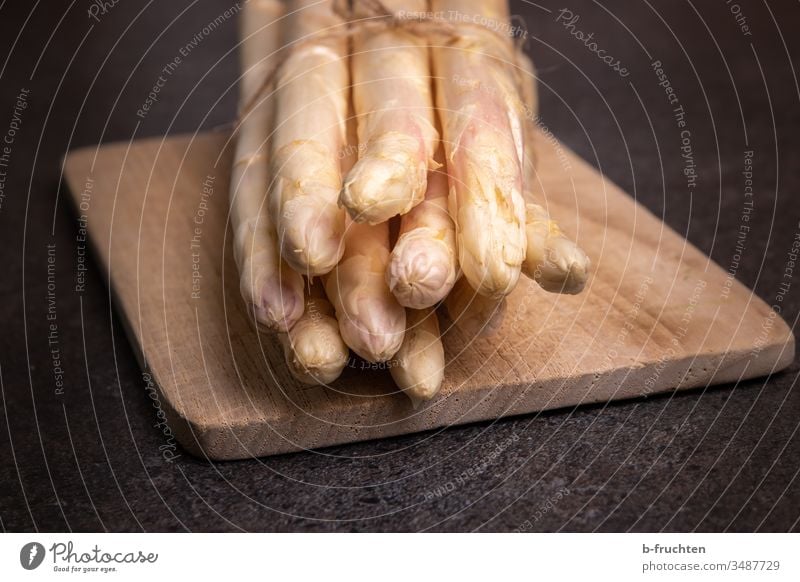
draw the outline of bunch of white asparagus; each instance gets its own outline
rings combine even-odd
[[[473,338],[495,333],[502,325],[506,299],[522,272],[550,292],[577,293],[585,286],[590,260],[534,200],[535,170],[531,148],[531,113],[537,107],[531,62],[516,54],[511,39],[497,32],[509,18],[506,0],[383,0],[381,7],[399,19],[404,15],[450,14],[456,34],[443,41],[414,28],[394,25],[372,26],[369,18],[344,20],[332,0],[249,0],[241,17],[242,110],[231,182],[230,211],[241,293],[258,328],[279,333],[290,372],[303,383],[328,384],[342,374],[351,350],[366,361],[386,364],[398,386],[415,404],[433,397],[442,385],[445,361],[436,307],[443,304],[454,325]],[[463,26],[464,22],[492,22],[493,27]],[[264,90],[264,79],[274,77],[274,85]]]

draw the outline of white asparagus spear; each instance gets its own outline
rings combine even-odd
[[[455,226],[449,214],[447,205],[448,185],[446,172],[440,169],[430,172],[425,200],[401,218],[399,237],[393,249],[386,275],[388,285],[401,305],[415,309],[423,309],[434,305],[444,299],[453,287],[458,274],[457,253],[455,237]]]
[[[390,366],[390,372],[396,384],[411,400],[415,409],[421,402],[432,399],[440,389],[444,376],[445,358],[436,311],[430,308],[421,310],[408,309],[406,312],[407,328],[402,346],[395,357],[396,365]]]
[[[358,119],[359,159],[345,179],[340,201],[355,221],[373,224],[385,221],[398,214],[404,214],[422,201],[425,194],[428,169],[437,167],[432,157],[439,137],[435,128],[427,42],[424,38],[393,27],[378,31],[368,28],[354,34],[352,64],[354,109]],[[400,10],[420,12],[427,10],[427,0],[383,0],[383,7],[392,12]]]
[[[460,266],[472,286],[483,295],[496,298],[510,293],[517,283],[526,249],[524,200],[522,196],[523,114],[514,75],[514,54],[511,39],[477,25],[463,25],[464,21],[494,23],[497,27],[508,22],[507,0],[432,0],[432,10],[452,19],[459,28],[458,38],[433,48],[439,114],[441,119],[450,181],[450,210],[456,223]]]
[[[389,257],[389,231],[388,222],[375,225],[360,224],[348,220],[345,242],[346,249],[341,261],[332,272],[325,277],[325,288],[328,296],[335,308],[341,334],[346,344],[365,360],[375,363],[389,360],[400,349],[406,326],[405,309],[399,305],[385,282],[385,272]]]
[[[334,315],[334,309],[325,296],[321,283],[315,282],[306,295],[305,309],[303,315],[287,334],[280,334],[288,367],[295,378],[306,384],[329,384],[339,377],[347,363],[349,351],[340,335],[338,323]]]
[[[555,221],[551,220],[546,210],[540,205],[533,203],[526,203],[526,230],[528,243],[526,259],[522,266],[525,275],[536,281],[544,290],[555,293],[576,294],[582,291],[588,278],[591,262],[585,253],[576,243],[566,236]]]
[[[523,55],[521,61],[524,70],[522,90],[527,112],[525,131],[526,144],[524,166],[525,170],[524,191],[526,202],[526,228],[527,246],[526,257],[522,267],[523,274],[536,281],[545,291],[569,294],[577,294],[584,288],[590,268],[590,260],[582,249],[564,233],[556,222],[550,218],[546,209],[535,202],[537,179],[534,152],[534,119],[537,114],[538,101],[535,80],[535,70],[532,62],[528,57]]]
[[[364,359],[375,363],[389,360],[401,347],[405,330],[405,310],[398,304],[386,285],[383,275],[386,269],[389,253],[389,222],[373,225],[355,223],[347,217],[347,229],[345,235],[345,253],[341,261],[334,270],[323,278],[327,295],[335,309],[341,335],[346,344]],[[350,112],[346,126],[348,146],[344,151],[341,162],[342,173],[348,172],[356,161],[357,141],[355,116]]]
[[[276,91],[276,117],[278,121],[273,139],[272,182],[270,203],[284,260],[297,271],[310,277],[328,273],[339,260],[343,251],[344,212],[337,205],[341,184],[340,153],[345,140],[345,120],[348,98],[348,71],[346,38],[330,34],[336,31],[344,32],[344,23],[333,13],[331,0],[293,0],[287,4],[290,13],[285,22],[288,56],[280,68]]]
[[[347,229],[345,235],[345,252],[341,261],[334,270],[323,278],[327,295],[335,309],[341,335],[346,344],[364,359],[374,363],[383,362],[389,359],[399,350],[402,343],[406,325],[405,312],[388,289],[384,276],[389,255],[389,222],[373,225],[355,223],[347,217]],[[341,164],[342,172],[347,173],[356,161],[357,142],[355,117],[350,114],[346,125],[348,147],[344,149]]]
[[[238,131],[230,187],[230,216],[234,237],[233,244],[234,256],[240,275],[240,291],[257,325],[272,331],[287,331],[303,313],[303,278],[281,261],[274,228],[269,216],[266,195],[268,184],[267,142],[272,120],[272,104],[269,99],[262,99],[250,111],[242,121]],[[240,101],[242,110],[252,100],[266,73],[274,61],[273,55],[280,45],[280,37],[276,25],[269,25],[278,19],[282,12],[281,4],[274,0],[257,0],[246,4],[241,20],[241,64],[243,72]]]
[[[507,306],[507,302],[504,296],[498,299],[491,298],[480,295],[471,287],[466,279],[462,277],[456,283],[453,289],[445,300],[444,304],[450,318],[454,325],[470,338],[487,337],[494,335],[500,330],[504,319]]]

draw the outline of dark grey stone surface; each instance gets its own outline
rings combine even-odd
[[[225,2],[121,2],[94,20],[87,15],[88,4],[56,1],[0,3],[0,140],[10,125],[17,93],[31,90],[11,150],[0,210],[0,378],[0,528],[10,531],[31,530],[311,530],[315,531],[416,530],[782,531],[799,529],[800,508],[797,365],[770,378],[669,396],[536,415],[406,437],[252,461],[211,464],[183,455],[172,464],[164,461],[157,447],[164,444],[138,367],[109,299],[103,275],[90,260],[85,292],[74,292],[77,224],[60,181],[60,159],[70,147],[209,128],[229,122],[234,113],[237,70],[234,19],[209,34],[181,60],[145,120],[135,115],[161,71],[202,28],[231,5]],[[543,120],[554,133],[727,269],[732,265],[743,206],[743,151],[754,150],[754,217],[735,276],[772,305],[785,281],[791,285],[780,306],[790,326],[797,322],[800,273],[785,278],[789,248],[798,231],[800,93],[796,73],[800,42],[792,26],[800,17],[798,3],[739,1],[752,35],[743,34],[725,2],[569,2],[577,31],[592,32],[599,47],[620,60],[630,73],[622,79],[555,19],[563,5],[548,0],[537,6],[517,1],[514,12],[525,16],[529,31],[528,47],[539,67]],[[686,112],[700,181],[690,196],[685,186],[679,136],[671,109],[650,65],[660,59]],[[57,396],[48,333],[47,244],[55,244],[57,332],[65,390]],[[471,468],[481,476],[458,479]]]

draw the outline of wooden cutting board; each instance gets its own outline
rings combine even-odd
[[[96,258],[104,268],[130,336],[156,384],[172,430],[188,451],[217,460],[261,456],[395,435],[518,414],[735,381],[776,372],[793,362],[794,339],[787,325],[745,287],[564,146],[538,135],[537,145],[543,192],[552,213],[589,253],[594,267],[587,291],[578,296],[549,295],[525,279],[512,294],[504,326],[497,337],[471,341],[452,328],[444,335],[447,360],[446,380],[439,397],[417,411],[395,388],[387,371],[371,369],[355,358],[332,388],[302,386],[291,378],[275,337],[256,334],[249,325],[239,295],[227,213],[231,137],[224,131],[87,148],[70,153],[66,161],[66,175],[81,224],[85,221]]]

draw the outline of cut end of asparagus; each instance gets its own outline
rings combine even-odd
[[[394,248],[386,274],[387,284],[400,304],[408,308],[421,309],[433,306],[445,298],[452,288],[456,279],[456,263],[453,249],[429,228],[418,228],[401,236]]]
[[[345,180],[340,196],[340,204],[345,207],[353,220],[362,223],[377,224],[386,221],[399,214],[405,214],[414,206],[422,201],[426,187],[426,165],[416,165],[408,161],[401,161],[387,157],[363,157],[353,168]]]

